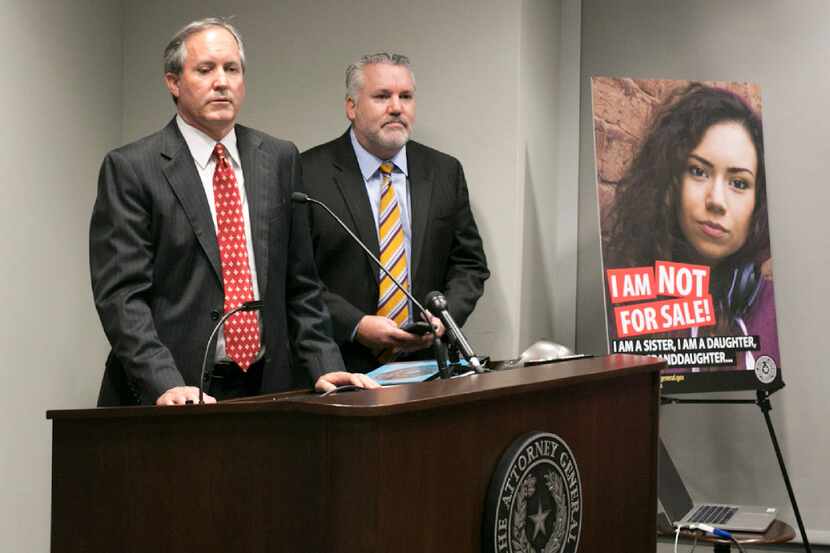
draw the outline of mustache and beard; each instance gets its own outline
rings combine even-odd
[[[385,149],[402,148],[408,141],[410,137],[410,125],[404,118],[393,116],[385,119],[375,131],[367,133],[369,139],[377,145]]]

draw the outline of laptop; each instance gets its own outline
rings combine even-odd
[[[694,504],[661,440],[659,446],[659,460],[658,464],[659,482],[659,498],[666,514],[673,526],[701,523],[707,524],[723,530],[731,531],[764,533],[776,518],[777,510],[771,507],[752,506],[712,503],[695,503]]]

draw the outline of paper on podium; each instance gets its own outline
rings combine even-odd
[[[436,378],[439,374],[438,366],[436,360],[422,360],[418,361],[392,362],[381,366],[366,374],[380,385],[386,386],[415,383],[427,381]],[[467,362],[462,360],[460,364],[467,366]]]

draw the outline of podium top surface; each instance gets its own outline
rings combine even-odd
[[[656,373],[666,364],[658,358],[633,355],[616,355],[581,359],[468,376],[454,379],[386,387],[375,390],[361,390],[330,395],[325,397],[303,390],[231,400],[215,404],[162,407],[154,406],[140,406],[46,411],[47,419],[62,420],[103,418],[177,416],[203,416],[242,413],[279,411],[325,415],[367,417],[380,416],[446,407],[506,397],[519,393],[529,393],[560,388],[586,382],[609,380],[637,374]]]

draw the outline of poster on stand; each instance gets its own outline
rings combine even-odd
[[[661,356],[668,364],[661,378],[664,393],[727,390],[774,389],[783,386],[775,307],[773,266],[769,235],[767,183],[765,171],[760,88],[751,83],[594,77],[591,81],[596,172],[609,352]]]

